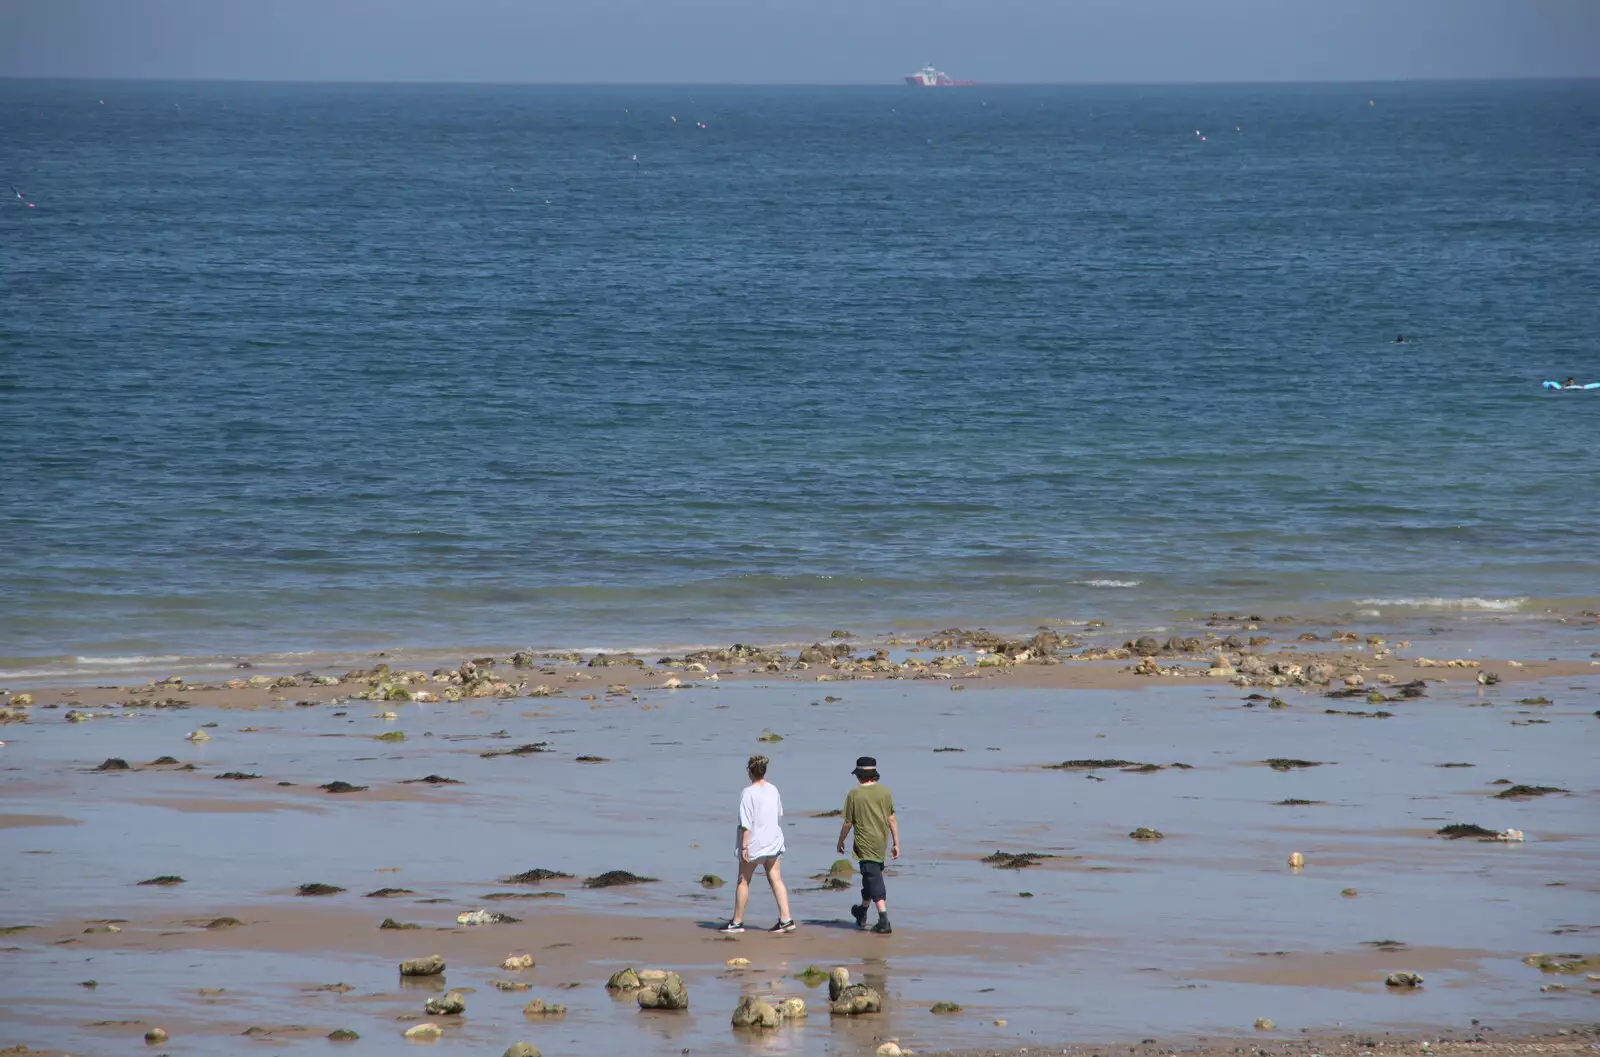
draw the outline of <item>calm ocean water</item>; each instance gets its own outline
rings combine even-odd
[[[1600,595],[1600,393],[1544,394],[1542,379],[1600,380],[1600,82],[1169,88],[566,88],[0,82],[0,177],[27,195],[0,208],[0,661],[13,672],[87,657],[492,643],[578,646],[786,639],[823,629],[1164,616],[1237,607],[1329,612],[1409,601],[1448,610],[1574,609]]]

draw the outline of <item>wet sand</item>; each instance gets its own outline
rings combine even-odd
[[[1473,1018],[1507,1036],[1592,1020],[1600,982],[1526,966],[1527,953],[1600,951],[1600,817],[1595,810],[1600,668],[1581,660],[1539,661],[1534,647],[1515,665],[1418,670],[1414,652],[1370,660],[1366,675],[1432,679],[1424,697],[1381,705],[1388,719],[1346,715],[1379,707],[1296,688],[1254,690],[1209,677],[1132,675],[1129,660],[953,670],[949,679],[889,679],[875,672],[779,672],[595,669],[559,662],[515,674],[560,695],[429,703],[347,700],[355,685],[230,689],[37,687],[28,723],[5,725],[0,767],[3,926],[37,926],[0,937],[13,999],[0,1008],[0,1042],[89,1054],[134,1046],[152,1024],[173,1034],[162,1053],[259,1053],[261,1035],[302,1046],[341,1026],[361,1033],[343,1052],[394,1053],[436,982],[398,979],[397,960],[440,952],[450,988],[467,991],[468,1015],[445,1019],[441,1051],[497,1053],[522,1038],[548,1053],[869,1053],[890,1036],[916,1051],[1008,1052],[1059,1044],[1202,1046],[1201,1037],[1251,1049],[1347,1031],[1471,1031]],[[859,935],[848,924],[849,892],[819,891],[839,822],[815,816],[840,805],[856,754],[876,754],[900,806],[906,856],[889,871],[895,936]],[[767,753],[788,811],[786,869],[799,931],[720,936],[733,893],[699,885],[706,872],[732,878],[732,818],[747,754]],[[644,1013],[601,987],[612,971],[630,965],[681,970],[692,994],[687,1013]],[[820,992],[793,977],[808,965],[844,965],[885,993],[883,1015],[830,1019]],[[761,1038],[729,1027],[728,1016],[743,993],[806,997],[812,1016]],[[1527,843],[1447,841],[1433,832],[1450,821],[1524,830]],[[998,870],[980,860],[997,849],[1046,853],[1025,870]],[[618,868],[660,881],[590,890],[580,880]],[[517,916],[517,924],[458,927],[456,914],[481,907]],[[565,1018],[528,1022],[519,1012],[531,997],[568,1004]],[[1497,799],[1500,780],[1567,790],[1528,799]],[[1108,758],[1162,767],[1049,770],[1061,761]],[[521,886],[502,879],[536,866],[576,877]],[[1424,987],[1399,993],[1382,982],[1395,969],[1423,973]],[[759,880],[748,920],[759,927],[775,914]],[[538,967],[510,974],[498,962],[525,951]],[[1262,763],[1278,756],[1321,764],[1282,772]],[[295,895],[309,881],[347,889],[326,897]],[[1162,831],[1160,841],[1129,840],[1139,825]],[[366,789],[336,794],[319,788],[337,779]],[[528,991],[498,991],[494,979],[528,981]],[[543,741],[545,752],[484,756]],[[961,1014],[931,1014],[935,1001],[959,1002]],[[364,895],[383,886],[412,890],[386,899]],[[1500,673],[1503,685],[1478,686],[1480,670]],[[386,916],[421,928],[379,930]],[[669,671],[692,686],[662,690]],[[137,884],[170,873],[181,885]],[[111,756],[130,769],[96,771]]]

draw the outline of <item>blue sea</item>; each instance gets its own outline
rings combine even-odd
[[[1220,611],[1532,614],[1592,607],[1600,594],[1600,392],[1546,393],[1544,379],[1600,380],[1600,82],[914,89],[907,88],[378,86],[0,81],[0,178],[22,192],[0,207],[0,674],[66,670],[126,658],[492,645],[611,647],[807,640],[816,633],[1105,620],[1136,626]]]

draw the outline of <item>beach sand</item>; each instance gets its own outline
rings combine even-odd
[[[1374,691],[1428,678],[1423,697],[1328,700],[1325,687],[1240,687],[1203,675],[1133,675],[1134,659],[948,668],[935,680],[830,666],[750,673],[748,663],[615,669],[547,659],[507,677],[553,694],[432,703],[350,700],[367,682],[261,687],[38,685],[25,722],[0,726],[0,844],[9,1000],[0,1010],[0,1042],[85,1055],[137,1047],[150,1026],[171,1033],[160,1053],[260,1053],[263,1040],[305,1046],[342,1027],[360,1033],[341,1053],[396,1053],[405,1028],[429,1018],[445,1028],[439,1052],[497,1053],[523,1039],[549,1054],[654,1053],[872,1054],[886,1038],[917,1052],[1358,1052],[1453,1037],[1430,1052],[1586,1053],[1591,1036],[1555,1036],[1597,1017],[1595,971],[1543,972],[1523,960],[1534,952],[1600,954],[1600,817],[1595,810],[1600,668],[1577,656],[1545,661],[1537,647],[1472,668],[1416,667],[1417,649],[1374,658],[1372,646],[1283,642],[1288,649],[1358,657]],[[795,934],[720,936],[733,889],[702,886],[704,874],[733,878],[733,816],[747,755],[760,751],[784,797]],[[857,934],[846,911],[854,893],[822,889],[855,756],[876,755],[899,804],[905,854],[888,876],[895,935]],[[628,965],[681,971],[692,998],[687,1012],[643,1012],[602,985]],[[808,966],[845,966],[884,994],[883,1014],[829,1017],[824,987],[795,978]],[[761,1036],[728,1024],[744,994],[804,997],[810,1017]],[[1525,831],[1525,843],[1443,839],[1434,832],[1449,822]],[[400,979],[396,963],[438,952],[450,966],[442,978]],[[423,1017],[424,1000],[447,986],[466,995],[465,1016]],[[582,878],[623,869],[658,881],[591,890]],[[461,927],[455,916],[479,908],[513,915],[517,923]],[[981,860],[997,850],[1040,853],[1025,869],[1000,869]],[[758,929],[776,914],[759,879],[748,919]],[[530,885],[504,879],[534,866],[575,875]],[[1556,787],[1564,792],[1508,799],[1500,782]],[[890,664],[934,655],[904,642],[884,645]],[[567,1005],[564,1017],[524,1018],[533,998]],[[1395,970],[1422,973],[1422,988],[1385,987]],[[504,972],[501,960],[525,952],[537,967]],[[1157,765],[1055,768],[1074,759]],[[345,889],[325,897],[296,895],[309,882]],[[1158,664],[1200,668],[1199,656],[1160,656]],[[1160,830],[1160,840],[1129,839],[1137,826]],[[1317,765],[1274,770],[1276,757]],[[385,917],[418,929],[379,929]],[[139,885],[166,874],[183,884]]]

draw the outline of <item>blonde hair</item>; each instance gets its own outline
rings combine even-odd
[[[769,763],[769,758],[763,755],[752,755],[747,762],[747,773],[753,781],[764,779]]]

